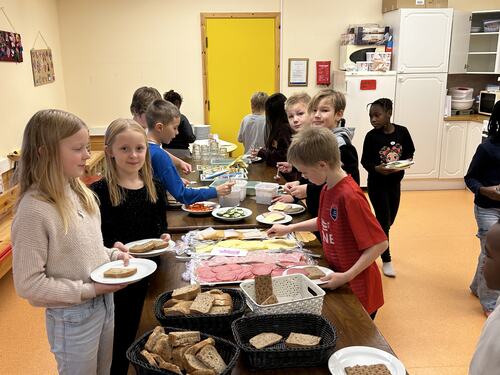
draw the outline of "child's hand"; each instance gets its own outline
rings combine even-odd
[[[280,237],[285,235],[291,232],[289,226],[287,226],[279,224],[275,224],[266,232],[269,237]]]
[[[400,171],[400,169],[398,169],[386,168],[386,164],[380,164],[374,168],[376,172],[381,174],[384,175],[388,175]]]
[[[277,165],[278,170],[282,173],[291,173],[293,168],[291,164],[287,162],[278,162]]]
[[[301,184],[300,183],[299,181],[292,181],[294,182],[289,182],[285,183],[284,187],[284,191],[290,194],[291,194],[290,189]]]
[[[191,164],[188,163],[181,160],[180,159],[179,166],[179,167],[183,173],[187,175],[191,173],[192,172],[192,168]]]
[[[294,201],[294,200],[293,196],[286,194],[284,195],[278,196],[273,198],[272,201],[272,203],[280,202],[287,203],[293,203]]]
[[[252,148],[250,151],[250,156],[253,158],[257,157],[258,153],[262,148],[263,147],[258,147],[260,148]]]
[[[126,287],[129,284],[108,284],[94,283],[95,293],[96,291],[96,296],[97,296],[104,294],[113,293],[118,291]]]
[[[230,181],[216,187],[216,189],[218,196],[224,196],[230,194],[231,192],[232,187],[235,183],[234,181]]]
[[[347,277],[345,273],[339,273],[335,272],[333,273],[325,276],[320,279],[322,281],[327,281],[327,283],[321,285],[322,288],[331,289],[335,289],[345,284],[350,281]]]
[[[171,240],[171,236],[169,234],[165,233],[163,233],[160,237],[160,239],[166,242],[170,241]]]
[[[500,201],[500,191],[499,189],[500,185],[498,186],[492,186],[484,187],[484,186],[480,188],[480,194],[492,200],[499,201]]]
[[[307,197],[307,185],[305,184],[301,185],[299,185],[293,186],[290,190],[289,188],[289,193],[296,198],[301,199],[303,199]]]
[[[129,259],[134,258],[128,253],[128,249],[127,251],[119,251],[117,255],[117,259],[119,260],[123,260],[124,266],[128,266],[129,262]]]

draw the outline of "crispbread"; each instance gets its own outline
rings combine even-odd
[[[291,347],[310,347],[315,346],[319,344],[321,340],[321,337],[312,335],[299,333],[291,332],[287,339],[285,341],[286,346]]]
[[[129,267],[125,268],[121,267],[113,267],[103,272],[103,276],[106,278],[125,278],[133,275],[138,272],[136,267]]]
[[[274,333],[269,332],[265,332],[257,335],[253,337],[249,340],[250,344],[257,349],[261,349],[275,344],[280,341],[283,337],[281,335]]]
[[[345,368],[346,375],[391,375],[391,373],[387,367],[383,364],[375,364],[373,365],[358,365],[350,367]]]
[[[255,276],[255,292],[256,300],[257,304],[262,304],[267,298],[273,294],[272,278],[270,274],[266,275],[259,275]]]
[[[313,280],[318,279],[319,279],[325,276],[325,273],[317,267],[313,266],[309,266],[311,267],[304,267],[304,269],[308,274],[308,278]]]
[[[226,369],[226,364],[223,359],[218,352],[216,348],[212,345],[206,345],[196,354],[196,358],[200,361],[206,366],[214,370],[216,374],[220,374]]]
[[[129,250],[130,253],[142,253],[147,252],[153,250],[155,245],[153,241],[147,241],[147,242],[140,244],[135,245],[130,247]]]
[[[184,287],[178,288],[173,290],[171,297],[176,299],[187,300],[194,300],[194,299],[201,291],[200,285],[198,284],[192,284]]]
[[[190,307],[190,313],[198,313],[205,314],[209,312],[214,303],[215,297],[211,294],[201,293],[199,294],[198,294],[193,302]]]

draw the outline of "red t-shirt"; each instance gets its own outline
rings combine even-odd
[[[330,189],[325,185],[321,193],[317,225],[322,238],[324,251],[327,261],[334,271],[345,272],[351,268],[358,260],[366,249],[388,239],[370,209],[367,199],[359,187],[351,177],[347,176]],[[374,262],[349,282],[351,288],[369,314],[373,313],[384,304],[381,276],[377,266]]]

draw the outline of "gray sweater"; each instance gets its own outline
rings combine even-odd
[[[65,307],[81,303],[88,299],[96,297],[94,285],[90,278],[90,273],[99,266],[116,258],[118,250],[104,248],[100,225],[100,216],[99,211],[93,215],[88,214],[81,206],[75,193],[69,187],[66,191],[75,207],[74,213],[66,234],[63,222],[54,205],[36,198],[36,191],[32,190],[27,192],[20,201],[12,224],[13,268],[14,285],[19,296],[26,299],[34,306],[53,307]]]

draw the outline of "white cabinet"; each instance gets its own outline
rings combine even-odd
[[[450,55],[450,73],[464,73],[491,74],[500,73],[500,33],[497,31],[493,31],[484,27],[484,21],[500,19],[500,11],[488,10],[490,11],[480,11],[469,13],[455,11],[453,19],[452,39]]]
[[[400,73],[448,72],[448,66],[450,46],[451,31],[453,16],[452,9],[444,8],[428,8],[426,9],[401,9],[385,13],[384,16],[384,23],[392,27],[394,42],[392,62],[394,70]]]
[[[443,125],[444,98],[445,98],[447,73],[435,73],[433,74],[410,74],[398,75],[396,89],[394,115],[394,122],[408,128],[415,145],[415,164],[406,171],[407,179],[430,179],[439,177],[439,165],[441,145],[441,136]]]
[[[452,121],[444,123],[444,129],[442,139],[441,158],[440,165],[439,178],[443,179],[446,178],[462,178],[464,175],[464,162],[467,134],[467,127],[468,123],[465,121]]]
[[[467,130],[467,138],[465,148],[464,173],[466,174],[471,161],[475,153],[478,146],[482,140],[482,133],[483,123],[477,122],[469,122]]]

